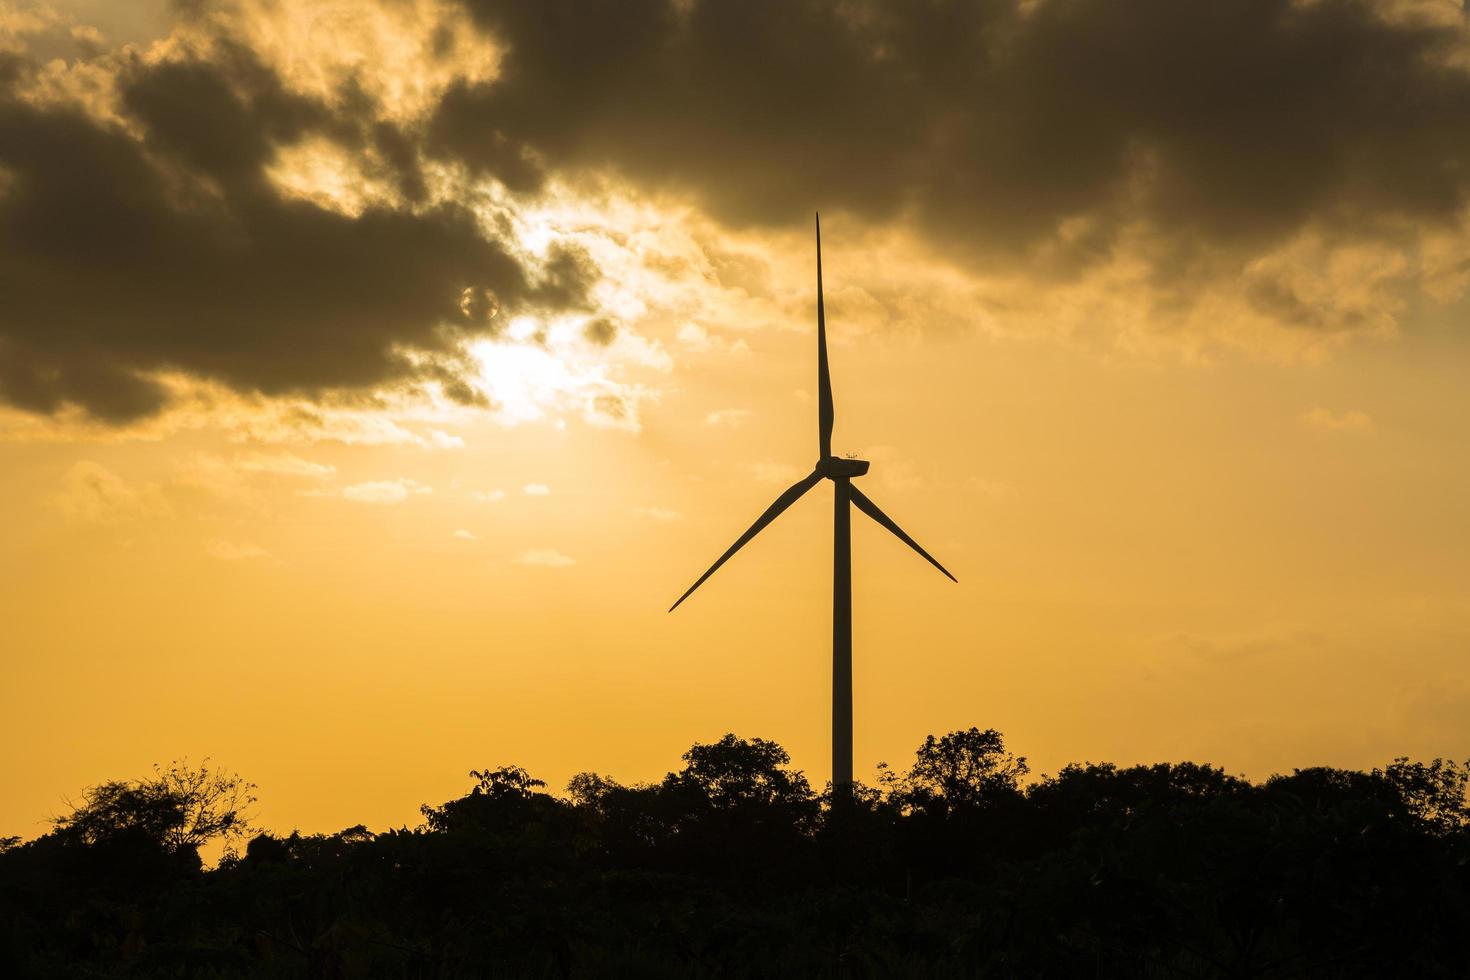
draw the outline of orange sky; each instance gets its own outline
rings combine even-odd
[[[159,409],[116,419],[76,387],[45,411],[13,392],[0,410],[0,729],[0,835],[33,836],[81,787],[180,756],[208,757],[258,782],[264,826],[319,831],[416,823],[418,805],[460,794],[470,768],[519,763],[556,787],[586,768],[626,781],[658,778],[692,742],[731,732],[777,739],[818,784],[829,775],[830,489],[819,486],[670,616],[667,606],[815,456],[814,299],[809,207],[785,220],[738,220],[693,178],[655,181],[627,160],[618,167],[552,170],[536,192],[513,196],[496,177],[430,176],[510,227],[511,255],[534,271],[568,246],[599,272],[580,305],[507,305],[454,349],[453,371],[484,397],[469,405],[401,376],[274,386],[269,345],[233,355],[267,373],[246,376],[191,347],[107,347],[167,395]],[[1397,217],[1392,236],[1345,230],[1319,215],[1268,235],[1203,239],[1209,255],[1182,305],[1162,277],[1158,247],[1186,233],[1149,211],[1157,239],[1121,231],[1104,257],[1066,274],[1043,270],[1048,249],[1087,233],[1066,224],[1011,265],[926,218],[885,217],[856,197],[821,202],[837,420],[834,447],[873,460],[864,490],[960,578],[956,587],[867,520],[854,520],[856,774],[905,761],[927,733],[993,725],[1042,773],[1072,761],[1204,760],[1256,777],[1311,764],[1372,766],[1396,756],[1470,755],[1470,517],[1470,406],[1460,220]],[[339,65],[357,65],[384,118],[425,119],[455,79],[497,79],[494,35],[447,61],[427,59],[424,40],[453,4],[405,3],[322,40],[337,4],[300,0],[275,9],[229,3],[209,30],[245,39],[291,92],[314,92]],[[0,8],[0,49],[62,52],[28,76],[27,106],[81,100],[102,119],[121,41],[150,66],[182,58],[194,30],[142,4],[131,21],[81,4]],[[274,195],[353,218],[396,192],[326,137],[276,146],[262,167]],[[0,313],[0,349],[68,379],[70,354]],[[24,164],[0,156],[0,207],[27,191]],[[118,40],[67,51],[88,16]],[[1294,305],[1260,303],[1261,283],[1291,287]]]

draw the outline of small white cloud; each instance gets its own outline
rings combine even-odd
[[[211,557],[223,561],[237,561],[269,558],[270,554],[266,550],[248,542],[237,543],[222,539],[211,539],[204,543],[205,552]]]
[[[641,516],[662,523],[672,523],[682,520],[684,515],[680,512],[675,510],[653,507],[640,507],[634,512]]]
[[[532,549],[522,553],[517,560],[521,564],[536,566],[556,568],[571,566],[575,564],[575,559],[553,549]]]
[[[504,490],[497,489],[490,490],[480,490],[472,491],[470,495],[473,500],[484,503],[495,503],[504,499],[506,495]]]
[[[336,468],[330,465],[312,462],[295,455],[286,453],[274,454],[254,452],[240,455],[235,464],[241,471],[311,479],[327,479],[336,473]]]
[[[1341,412],[1335,412],[1320,406],[1315,406],[1300,416],[1300,420],[1309,427],[1326,431],[1366,433],[1373,431],[1376,427],[1374,422],[1368,414],[1359,410],[1349,410]]]
[[[748,354],[750,350],[749,345],[742,337],[730,342],[712,333],[696,323],[686,323],[676,332],[676,340],[688,350],[700,353],[716,351],[728,354]]]
[[[700,351],[707,350],[711,345],[711,340],[707,331],[702,327],[693,323],[686,323],[677,331],[676,338],[682,345],[693,350]]]
[[[342,490],[342,496],[346,499],[359,503],[383,505],[400,503],[412,495],[432,493],[432,488],[407,478],[400,478],[392,481],[370,481],[349,486]]]
[[[713,427],[720,427],[737,428],[752,416],[752,411],[745,409],[721,409],[709,413],[705,418],[705,425]]]
[[[428,433],[427,441],[430,448],[441,449],[459,449],[464,447],[465,443],[462,437],[448,434],[439,430],[432,430]]]
[[[469,541],[477,540],[477,536],[467,529],[459,529],[454,531],[452,536],[457,539]]]
[[[205,493],[221,500],[250,504],[259,502],[259,495],[248,482],[255,476],[292,480],[323,481],[337,473],[335,467],[310,461],[289,453],[247,452],[228,458],[207,453],[194,454],[176,465],[173,482],[178,486]]]
[[[525,495],[532,496],[546,496],[550,495],[551,491],[547,485],[539,483],[530,483],[523,486],[522,491]]]

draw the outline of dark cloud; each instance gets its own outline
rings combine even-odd
[[[508,161],[537,161],[536,169],[511,171],[526,185],[547,167],[614,165],[645,182],[698,188],[719,217],[734,221],[788,221],[822,203],[845,197],[871,216],[889,214],[901,203],[904,187],[896,162],[922,153],[923,123],[903,105],[903,66],[873,56],[878,31],[857,28],[832,4],[761,0],[738,3],[676,3],[671,0],[556,0],[535,4],[473,0],[466,5],[485,29],[510,47],[499,79],[483,86],[457,88],[446,97],[434,122],[435,148],[494,172]]]
[[[618,324],[608,317],[598,317],[587,321],[583,328],[583,335],[590,342],[599,346],[605,346],[611,343],[616,338],[618,331]]]
[[[527,189],[555,168],[612,166],[647,184],[694,190],[720,218],[736,223],[801,222],[814,207],[843,208],[874,220],[909,214],[939,240],[988,253],[1020,255],[1052,237],[1063,220],[1087,215],[1049,255],[1054,271],[1066,272],[1105,256],[1121,230],[1144,220],[1175,249],[1212,246],[1258,247],[1313,222],[1369,231],[1395,219],[1446,221],[1465,203],[1470,181],[1470,72],[1449,62],[1468,39],[1463,23],[1431,23],[1368,0],[1006,0],[541,0],[463,0],[478,23],[509,47],[500,79],[451,92],[434,119],[433,146]],[[1188,251],[1158,263],[1164,278],[1188,270]]]
[[[265,175],[279,150],[312,135],[334,140],[355,151],[374,147],[413,197],[422,198],[416,151],[401,132],[383,124],[365,125],[351,113],[294,95],[246,50],[222,43],[206,58],[153,65],[130,63],[119,71],[121,112],[143,137],[70,106],[39,106],[0,91],[0,297],[0,399],[27,409],[51,413],[69,402],[111,422],[136,418],[161,408],[165,395],[146,374],[175,369],[267,394],[370,386],[423,373],[423,357],[409,363],[403,349],[445,353],[454,347],[455,330],[491,330],[489,310],[461,310],[466,290],[509,306],[582,306],[595,273],[580,253],[557,253],[545,274],[531,275],[499,243],[486,239],[470,212],[452,205],[419,208],[372,206],[355,217],[280,195]],[[469,402],[475,395],[461,384],[452,393]],[[24,73],[9,73],[12,88]]]
[[[112,54],[121,123],[71,105],[21,98],[40,65],[11,51],[0,58],[0,401],[47,413],[71,402],[104,419],[127,420],[158,410],[166,396],[149,376],[174,369],[264,394],[373,387],[404,378],[434,378],[467,403],[480,398],[457,374],[455,347],[464,332],[492,333],[522,308],[593,311],[597,270],[585,252],[554,246],[543,268],[525,269],[508,247],[509,219],[489,235],[465,207],[433,203],[425,160],[457,162],[529,199],[552,177],[612,169],[646,189],[689,192],[730,225],[804,224],[813,208],[845,210],[870,221],[906,220],[965,260],[1012,264],[1037,275],[1066,276],[1110,258],[1126,235],[1142,253],[1164,305],[1185,311],[1201,268],[1235,268],[1306,227],[1340,240],[1389,239],[1402,227],[1458,221],[1470,188],[1470,35],[1463,24],[1364,0],[647,0],[461,0],[472,21],[505,51],[496,79],[452,85],[424,120],[389,119],[350,75],[327,101],[291,90],[256,53],[227,36],[156,65]],[[397,200],[349,215],[285,196],[266,175],[282,151],[310,139],[332,142]],[[1285,274],[1245,282],[1245,302],[1322,330],[1351,329],[1351,316],[1302,293]],[[460,55],[458,31],[442,24],[429,46],[446,63]],[[212,2],[181,4],[201,31]],[[612,332],[589,325],[588,339],[606,344]]]
[[[586,251],[578,247],[558,242],[552,244],[541,276],[531,293],[541,305],[557,308],[585,309],[591,306],[590,290],[599,278],[598,270]]]

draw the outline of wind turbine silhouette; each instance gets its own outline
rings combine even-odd
[[[671,613],[734,554],[825,477],[834,483],[834,538],[833,635],[832,781],[835,795],[845,794],[851,787],[853,754],[850,503],[883,526],[954,582],[958,580],[850,481],[869,472],[870,462],[860,459],[834,457],[831,450],[834,410],[827,353],[820,238],[820,217],[816,217],[819,460],[810,474],[786,490],[670,608]]]

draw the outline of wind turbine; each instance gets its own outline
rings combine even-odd
[[[852,655],[850,505],[855,504],[859,510],[883,526],[954,582],[956,578],[850,481],[869,472],[870,463],[862,459],[834,457],[831,450],[834,410],[827,354],[820,239],[820,216],[816,220],[817,277],[818,407],[819,458],[812,472],[782,493],[734,544],[669,608],[671,613],[734,554],[825,477],[834,484],[833,640],[832,777],[835,795],[848,792],[852,783]]]

